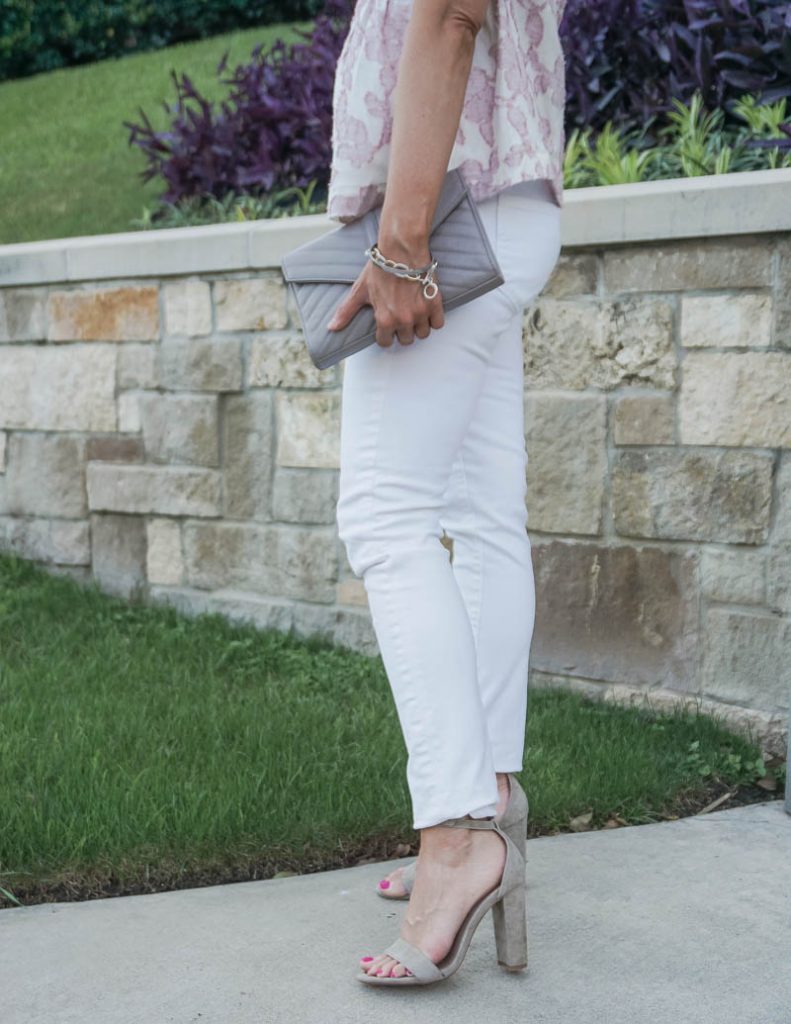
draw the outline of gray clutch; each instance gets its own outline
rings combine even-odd
[[[363,306],[346,327],[336,331],[327,330],[326,323],[368,261],[364,250],[377,241],[381,206],[294,249],[283,258],[281,264],[284,277],[298,311],[309,354],[315,366],[323,370],[375,342],[376,324],[372,305]],[[444,311],[459,306],[503,284],[504,279],[476,205],[458,168],[454,168],[445,175],[430,231],[429,248],[438,265],[435,277],[440,289]]]

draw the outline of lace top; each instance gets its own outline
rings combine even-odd
[[[485,22],[477,34],[463,111],[447,169],[460,168],[473,199],[479,200],[521,180],[548,178],[558,205],[563,205],[563,181],[565,77],[564,59],[558,31],[566,0],[490,0]],[[358,0],[338,61],[333,92],[332,156],[327,208],[329,218],[343,223],[353,220],[382,202],[384,195],[392,125],[391,100],[412,0]]]

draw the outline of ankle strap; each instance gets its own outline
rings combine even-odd
[[[442,826],[478,829],[497,829],[497,825],[493,817],[477,818],[466,817],[460,817],[450,818],[436,824]]]

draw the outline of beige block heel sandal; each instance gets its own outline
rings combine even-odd
[[[443,826],[495,830],[506,843],[506,859],[499,884],[476,901],[465,916],[448,952],[438,963],[434,963],[420,948],[399,936],[384,952],[397,960],[412,973],[400,977],[371,975],[361,966],[357,978],[365,984],[409,986],[429,984],[446,979],[456,972],[461,965],[476,929],[488,910],[492,909],[497,960],[500,965],[509,971],[520,971],[527,967],[527,947],[525,861],[521,852],[495,819],[451,818],[439,823]]]
[[[526,855],[526,837],[529,804],[527,796],[519,781],[513,773],[508,773],[509,785],[509,798],[501,817],[495,816],[495,820],[518,848],[524,858]],[[402,870],[401,881],[406,891],[402,894],[391,894],[378,883],[375,892],[384,899],[393,900],[409,900],[414,883],[416,864],[415,858]]]

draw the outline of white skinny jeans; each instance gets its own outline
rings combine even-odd
[[[529,655],[535,615],[535,583],[527,527],[522,328],[524,307],[544,288],[560,251],[560,211],[545,180],[518,183],[477,203],[506,284],[446,313],[444,326],[404,347],[395,338],[389,349],[374,344],[343,361],[340,486],[337,508],[338,529],[354,574],[364,580],[372,621],[407,748],[407,777],[415,829],[429,827],[449,817],[494,815],[498,799],[496,772],[518,772],[523,768]],[[440,539],[444,529],[453,540],[453,561]]]

